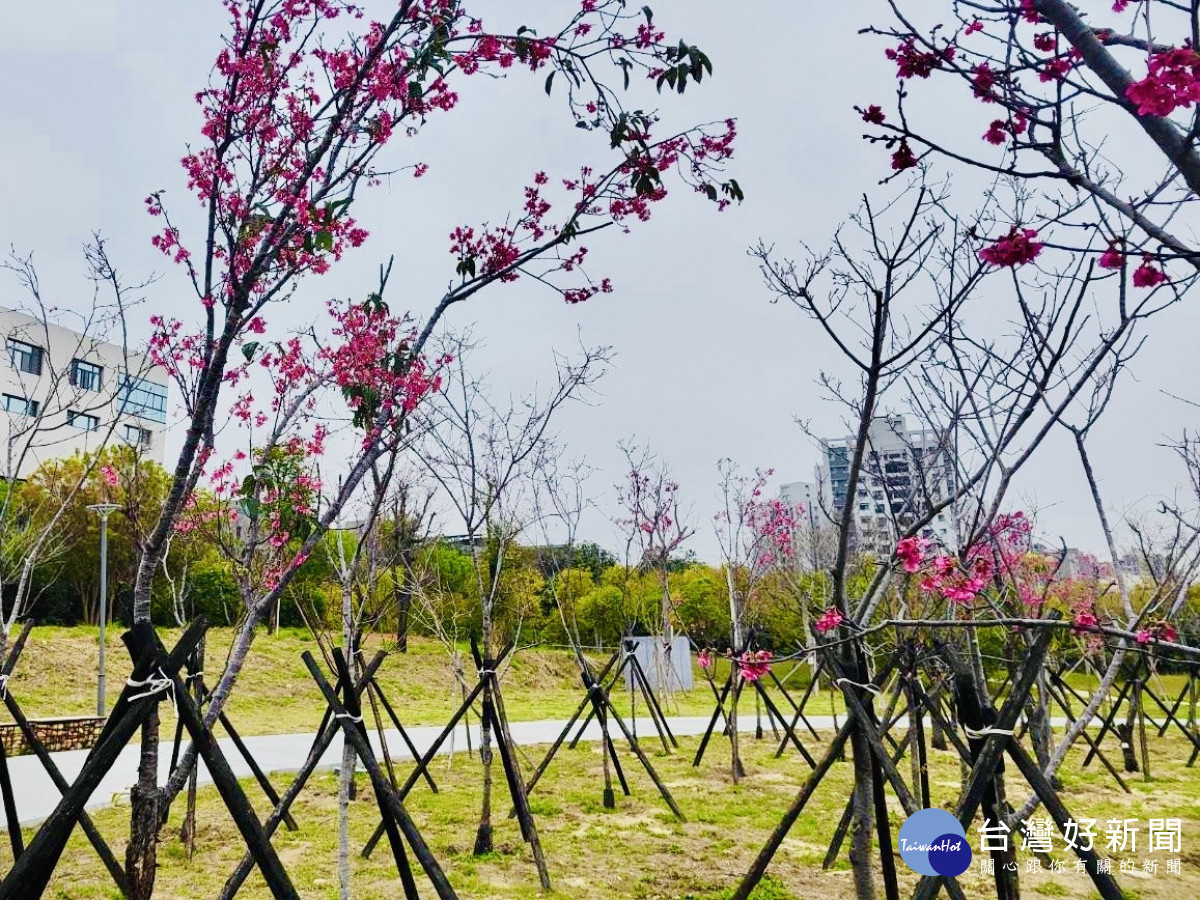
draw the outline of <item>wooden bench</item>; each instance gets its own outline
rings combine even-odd
[[[73,716],[28,720],[33,733],[49,752],[88,749],[93,748],[101,732],[106,719],[99,716]],[[17,723],[0,723],[0,741],[7,757],[26,755],[34,752]]]

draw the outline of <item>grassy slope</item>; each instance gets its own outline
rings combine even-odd
[[[633,760],[626,764],[634,796],[618,797],[617,810],[605,811],[600,804],[600,759],[595,745],[561,754],[532,798],[556,891],[544,895],[514,820],[497,821],[496,853],[482,860],[469,854],[478,812],[478,760],[459,755],[450,770],[440,761],[435,772],[441,791],[437,796],[422,786],[411,795],[407,804],[463,900],[532,900],[543,897],[616,900],[724,900],[796,792],[808,769],[794,753],[774,761],[770,741],[747,741],[749,777],[736,787],[728,783],[723,740],[698,770],[689,765],[696,739],[685,739],[680,753],[653,759],[690,821],[677,824]],[[1098,764],[1081,771],[1077,750],[1064,773],[1064,802],[1077,817],[1096,818],[1103,848],[1103,822],[1111,817],[1140,819],[1139,851],[1143,850],[1149,817],[1182,816],[1182,876],[1165,875],[1165,852],[1129,854],[1138,872],[1117,874],[1130,900],[1159,900],[1200,896],[1200,771],[1186,769],[1187,746],[1181,737],[1154,743],[1153,782],[1130,779],[1133,795],[1122,795]],[[849,900],[854,892],[845,854],[830,872],[819,867],[849,790],[850,765],[837,764],[783,846],[756,900]],[[183,900],[214,896],[241,854],[238,836],[212,789],[201,791],[197,854],[188,862],[177,839],[180,809],[178,803],[161,849],[158,897]],[[332,774],[316,776],[295,811],[301,830],[276,834],[275,844],[302,898],[316,900],[336,898],[336,793]],[[76,832],[48,896],[73,900],[116,897],[85,840]],[[1093,898],[1090,882],[1075,872],[1056,839],[1054,857],[1068,861],[1066,873],[1025,874],[1027,854],[1019,854],[1023,897]],[[385,842],[369,861],[353,856],[356,900],[399,897],[397,879]],[[959,765],[951,754],[933,751],[930,770],[935,802],[952,803],[960,787]],[[378,815],[368,788],[352,806],[352,834],[357,848],[370,832]],[[96,816],[102,832],[115,838],[127,829],[127,809],[112,809]],[[968,898],[993,895],[976,862],[963,881]],[[257,873],[238,896],[253,900],[270,897]],[[1027,793],[1009,766],[1009,797],[1019,803]],[[910,894],[916,877],[898,861],[904,895]],[[1141,873],[1143,858],[1159,859],[1158,875]],[[246,788],[262,814],[266,806],[253,784]],[[903,816],[892,800],[893,840]],[[7,860],[7,845],[0,847],[0,859]]]
[[[257,637],[228,709],[233,724],[246,735],[315,731],[325,707],[299,655],[306,649],[320,657],[314,639],[304,630],[285,630],[274,636],[263,633]],[[29,718],[88,714],[94,713],[98,648],[95,628],[35,627],[9,685]],[[379,681],[405,724],[443,724],[462,697],[453,680],[449,656],[442,644],[426,639],[413,639],[408,654],[393,654],[380,669]],[[564,650],[534,648],[518,653],[504,678],[505,703],[511,717],[520,721],[569,717],[583,696],[574,656]],[[128,655],[119,640],[120,628],[108,629],[107,684],[110,708],[130,671]],[[711,693],[697,671],[695,690],[679,693],[669,714],[708,715],[714,706]],[[219,627],[208,632],[206,680],[211,686],[223,667],[233,630]],[[811,700],[808,710],[818,714],[831,710],[828,692]],[[367,644],[368,657],[385,645],[377,636]],[[163,630],[163,641],[170,646],[178,632]]]

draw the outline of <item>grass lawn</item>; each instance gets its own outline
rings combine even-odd
[[[463,900],[519,900],[542,897],[600,900],[720,900],[726,898],[797,791],[808,769],[795,752],[775,761],[772,741],[746,740],[748,777],[736,787],[728,781],[726,743],[719,740],[698,770],[690,765],[696,739],[685,739],[679,752],[651,757],[689,820],[678,824],[632,758],[626,765],[634,796],[619,796],[616,811],[601,808],[600,758],[595,744],[560,754],[531,798],[555,888],[553,894],[542,894],[528,851],[513,820],[497,819],[495,854],[481,859],[471,855],[479,798],[477,757],[439,761],[434,772],[442,793],[435,795],[422,784],[409,798],[408,806]],[[1153,782],[1130,776],[1131,795],[1123,794],[1097,764],[1081,771],[1082,754],[1075,750],[1064,772],[1064,801],[1075,817],[1097,819],[1101,850],[1107,818],[1139,818],[1138,853],[1115,853],[1114,872],[1130,900],[1171,900],[1200,896],[1200,769],[1185,769],[1189,746],[1181,736],[1153,742]],[[829,872],[820,866],[849,790],[850,763],[837,764],[784,844],[756,900],[839,900],[853,897],[852,877],[844,855]],[[242,844],[212,788],[200,791],[196,856],[188,861],[177,838],[182,805],[177,803],[161,847],[157,897],[186,899],[214,897],[240,857]],[[336,898],[336,786],[332,773],[316,775],[294,810],[300,831],[276,833],[275,844],[302,898]],[[85,839],[76,831],[47,897],[77,899],[117,897]],[[1019,854],[1023,896],[1089,900],[1096,895],[1085,876],[1075,873],[1058,837],[1052,857],[1067,860],[1067,872],[1024,873],[1031,856]],[[355,898],[373,900],[401,896],[385,841],[369,861],[354,855]],[[934,751],[930,771],[935,804],[952,805],[960,786],[960,767],[952,753]],[[1182,817],[1182,853],[1145,852],[1149,818]],[[351,812],[354,847],[360,847],[378,819],[372,795],[362,788]],[[126,832],[128,809],[114,808],[97,814],[97,823],[122,859],[120,835]],[[969,899],[995,896],[979,869],[977,860],[961,881]],[[264,899],[270,894],[256,872],[238,896]],[[1023,801],[1026,791],[1009,765],[1008,795],[1014,804]],[[910,894],[917,878],[897,859],[904,895]],[[896,801],[890,801],[893,837],[903,818]],[[1165,874],[1168,857],[1181,859],[1182,875]],[[263,815],[267,806],[251,783],[246,790]],[[1158,874],[1142,872],[1143,859],[1158,859]],[[527,762],[540,758],[540,748],[526,748]],[[1119,872],[1120,859],[1127,859],[1137,871]],[[507,803],[497,802],[502,818]],[[977,851],[977,834],[968,834]]]
[[[321,658],[315,641],[307,631],[298,629],[258,635],[226,709],[234,725],[243,735],[315,732],[324,709],[320,694],[300,659],[304,649]],[[9,685],[29,718],[93,714],[95,709],[98,644],[96,628],[35,626]],[[414,637],[406,654],[392,654],[379,671],[378,679],[405,724],[444,725],[463,697],[454,681],[449,654],[440,642]],[[505,672],[503,684],[507,708],[514,721],[568,718],[582,698],[582,687],[573,654],[563,649],[532,648],[518,652]],[[107,688],[110,710],[130,671],[129,656],[119,639],[120,627],[108,629]],[[697,668],[693,691],[677,693],[667,715],[709,715],[714,707],[712,694]],[[206,680],[211,687],[222,669],[234,631],[229,628],[213,628],[207,633]],[[812,698],[805,711],[826,715],[834,708],[828,690]],[[387,645],[381,636],[372,636],[365,649],[368,658]],[[170,647],[180,632],[162,628],[163,641]],[[613,697],[622,711],[628,707],[627,691]],[[748,696],[743,702],[743,715],[752,714],[753,705]],[[792,666],[780,665],[778,676],[783,678]],[[470,668],[470,653],[463,647],[462,653]],[[5,710],[0,710],[0,721],[10,721]],[[607,655],[592,657],[602,665]],[[726,677],[723,662],[718,677]]]

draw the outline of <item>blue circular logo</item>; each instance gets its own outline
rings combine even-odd
[[[972,862],[972,851],[961,823],[948,811],[936,808],[927,808],[919,811],[908,818],[901,826],[898,837],[898,847],[902,860],[911,869],[921,875],[955,877],[965,872]]]

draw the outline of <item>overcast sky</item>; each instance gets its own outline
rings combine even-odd
[[[843,434],[840,414],[814,384],[819,370],[843,371],[810,321],[793,309],[772,304],[745,249],[762,238],[789,252],[802,240],[819,246],[886,171],[887,155],[863,142],[853,103],[888,102],[895,84],[878,42],[856,34],[884,3],[775,3],[736,7],[714,0],[662,0],[652,5],[662,26],[707,50],[716,68],[714,81],[663,107],[675,123],[737,116],[740,133],[733,172],[746,190],[746,204],[720,215],[701,199],[681,195],[659,208],[649,226],[592,241],[592,274],[612,276],[616,291],[574,308],[528,281],[501,287],[455,310],[453,325],[475,324],[488,346],[479,356],[501,390],[521,393],[552,377],[552,348],[611,343],[618,356],[598,404],[564,411],[557,431],[596,471],[592,486],[600,509],[589,517],[583,535],[613,547],[611,486],[623,476],[617,441],[636,436],[669,461],[696,514],[695,552],[710,560],[717,553],[709,522],[716,504],[717,460],[728,455],[746,468],[773,466],[779,481],[810,480],[817,454],[793,418],[808,418],[820,434]],[[173,210],[192,210],[177,161],[199,129],[193,94],[205,81],[224,19],[216,0],[166,3],[146,0],[73,0],[9,7],[0,36],[0,245],[36,253],[45,291],[60,307],[83,306],[88,300],[79,248],[93,229],[103,232],[115,260],[130,281],[162,273],[146,297],[153,310],[192,309],[180,272],[169,270],[148,243],[155,222],[144,214],[143,198],[161,188]],[[426,161],[430,173],[418,182],[401,176],[363,200],[356,215],[372,234],[368,243],[325,277],[307,284],[295,307],[296,321],[315,318],[325,297],[363,297],[381,261],[397,257],[390,303],[422,314],[453,274],[446,236],[456,224],[497,220],[520,203],[522,187],[535,170],[569,176],[595,142],[571,127],[559,100],[544,96],[541,77],[516,74],[505,83],[475,79],[460,85],[461,106],[399,149],[402,162]],[[1127,375],[1096,438],[1094,463],[1114,510],[1151,509],[1156,499],[1173,492],[1182,475],[1162,443],[1195,421],[1191,411],[1163,391],[1200,399],[1194,375],[1198,318],[1192,302],[1163,315],[1152,327],[1150,343]],[[1061,436],[1052,441],[1020,483],[1016,503],[1038,507],[1042,536],[1093,549],[1101,544],[1078,468]],[[531,22],[576,0],[472,4],[485,19],[519,10]],[[0,305],[21,305],[11,280],[0,280]],[[965,175],[957,182],[964,206],[975,204]]]

